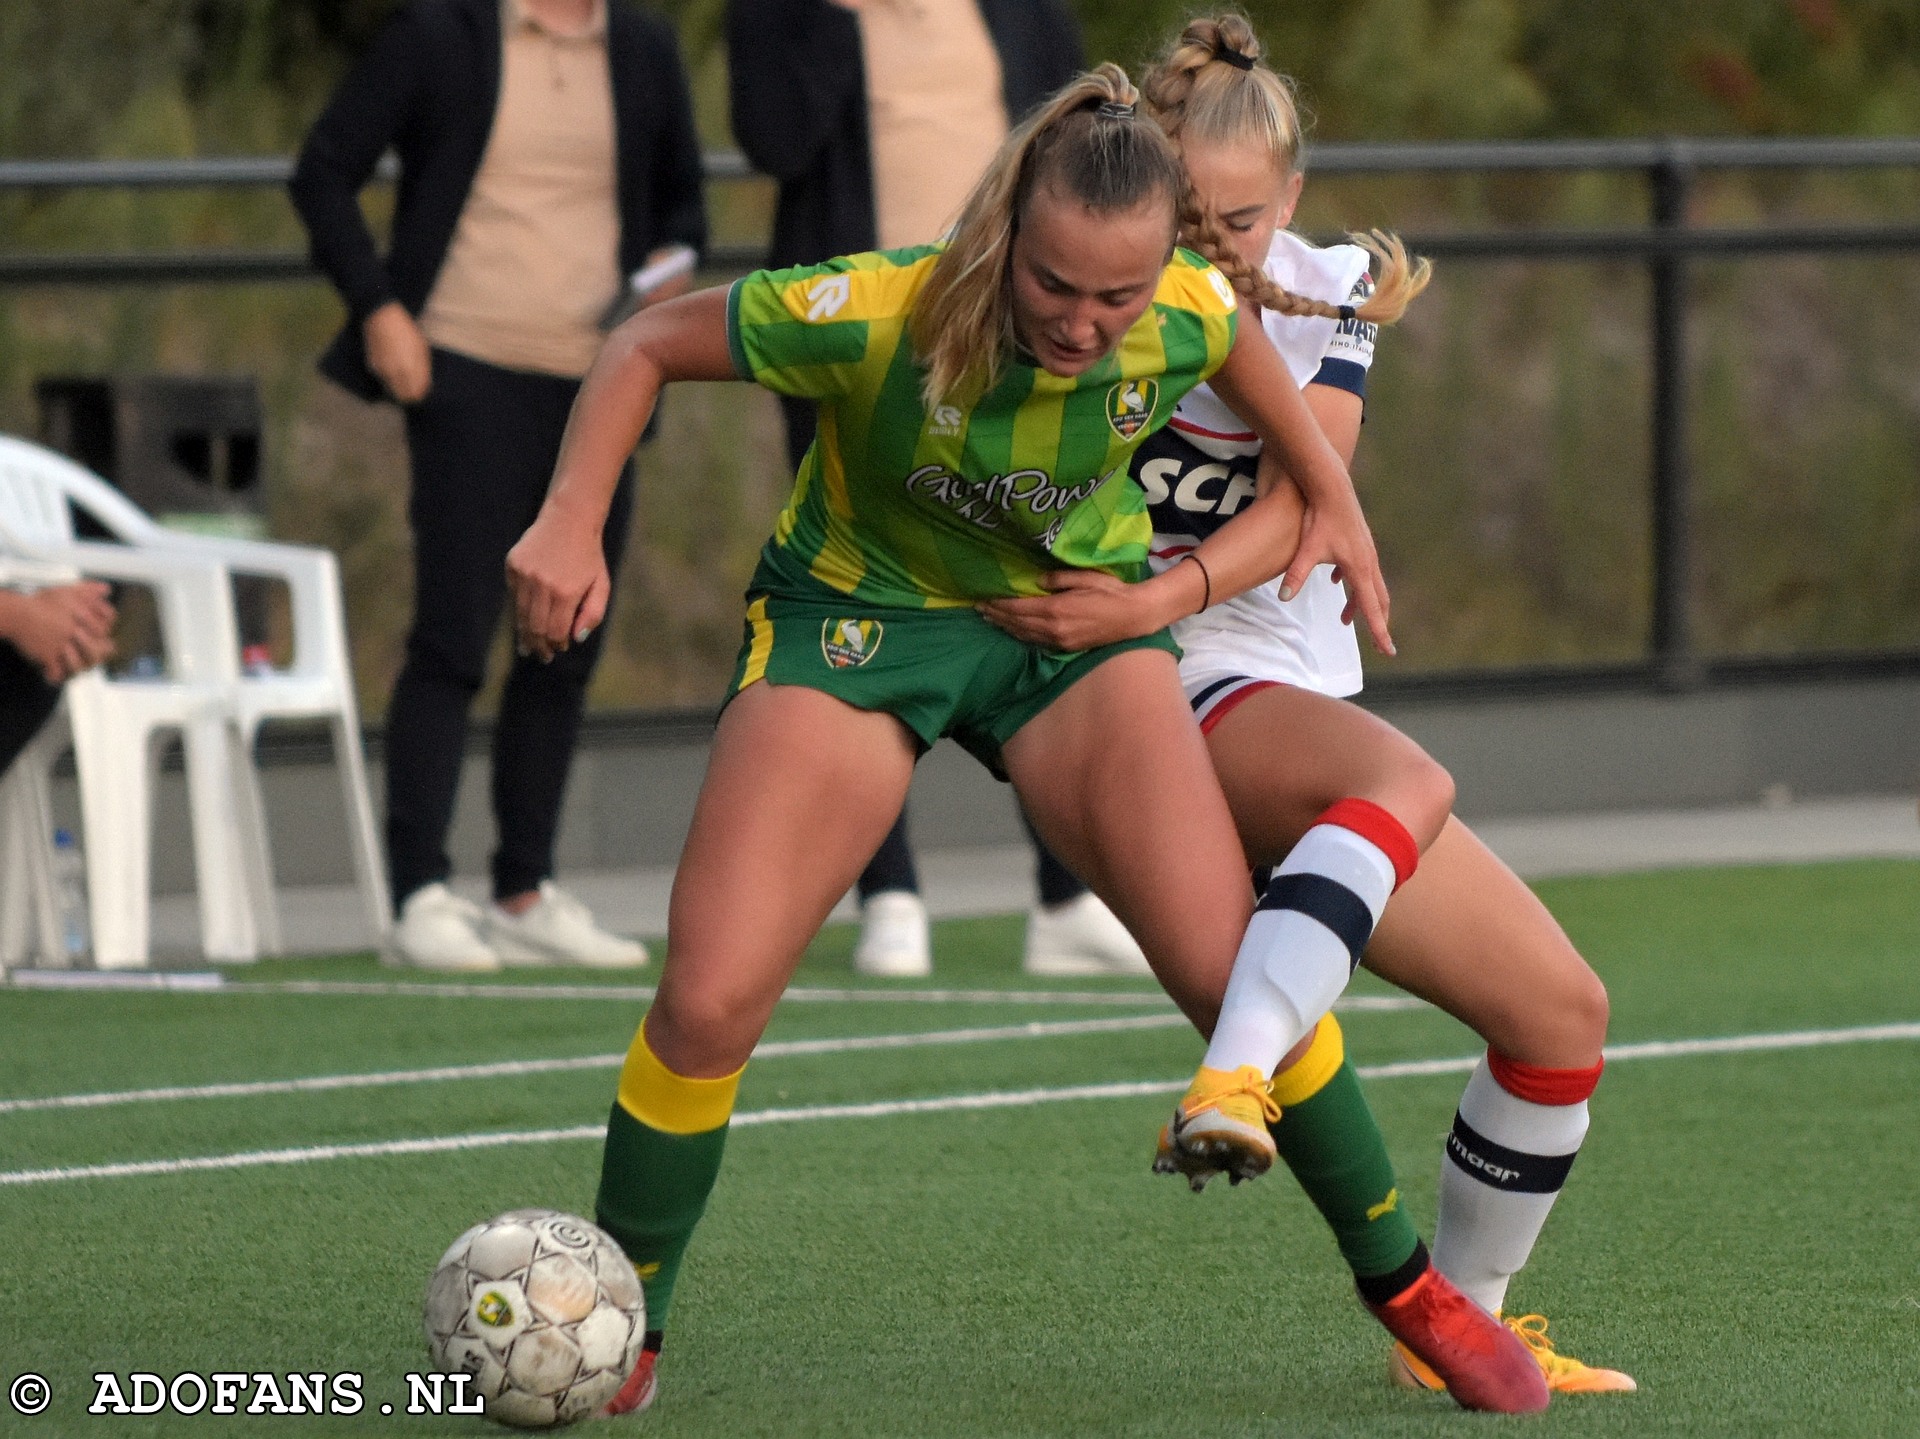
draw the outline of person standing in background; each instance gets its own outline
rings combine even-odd
[[[835,255],[904,248],[941,239],[1013,123],[1080,72],[1085,58],[1078,26],[1063,0],[729,0],[727,19],[732,128],[749,161],[779,182],[769,267],[817,263]],[[1024,961],[1026,972],[1054,977],[1149,972],[1138,945],[1097,897],[1034,837],[1039,902],[1029,916]],[[919,977],[932,972],[928,924],[903,812],[858,881],[863,926],[853,963],[864,974]],[[790,463],[796,467],[814,439],[815,407],[810,401],[782,396]]]
[[[321,371],[364,399],[392,398],[405,409],[416,588],[413,623],[386,722],[387,844],[397,918],[386,952],[391,961],[437,970],[492,970],[509,963],[645,964],[645,947],[605,931],[551,877],[560,806],[601,636],[596,634],[547,664],[522,654],[507,677],[492,745],[492,800],[500,839],[492,864],[493,904],[483,910],[450,891],[447,844],[472,701],[482,684],[505,593],[505,554],[540,509],[575,393],[600,344],[599,319],[626,288],[626,277],[680,246],[704,250],[706,231],[700,152],[675,34],[667,24],[618,0],[413,0],[392,19],[336,91],[305,142],[290,187],[318,266],[346,301],[350,320],[320,361]],[[357,200],[389,146],[401,162],[390,249],[380,256]],[[604,543],[610,572],[616,570],[631,514],[631,472],[621,482]]]

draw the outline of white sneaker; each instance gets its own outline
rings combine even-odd
[[[506,965],[575,965],[605,969],[638,968],[648,963],[649,953],[642,943],[599,928],[585,904],[550,881],[540,882],[536,903],[516,916],[493,904],[487,908],[487,936]]]
[[[484,916],[478,906],[452,892],[444,883],[434,882],[409,894],[381,952],[384,965],[448,972],[486,972],[501,969],[501,956],[484,936]]]
[[[862,906],[861,934],[853,956],[854,970],[863,975],[878,977],[926,977],[932,973],[928,913],[919,895],[903,890],[887,890],[871,895]]]
[[[1029,913],[1023,969],[1027,975],[1047,977],[1151,976],[1151,970],[1139,945],[1103,902],[1090,891],[1059,906],[1038,905]]]

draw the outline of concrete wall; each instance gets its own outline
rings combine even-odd
[[[1626,694],[1470,701],[1397,700],[1373,708],[1414,737],[1453,771],[1460,813],[1467,818],[1641,808],[1678,808],[1751,802],[1786,791],[1799,798],[1913,791],[1920,785],[1920,678],[1729,686],[1681,694]]]
[[[1458,784],[1460,812],[1469,819],[1555,813],[1736,804],[1789,793],[1797,798],[1914,791],[1920,784],[1920,678],[1725,684],[1679,695],[1648,692],[1458,699],[1389,696],[1373,706],[1451,768]],[[563,818],[559,860],[561,871],[672,864],[688,824],[708,752],[697,726],[592,735],[579,754]],[[337,784],[328,764],[307,759],[270,762],[265,773],[279,878],[286,884],[345,883],[349,877]],[[1022,834],[1009,791],[951,744],[941,744],[919,766],[912,798],[912,835],[923,849],[1013,843]],[[492,843],[484,753],[467,756],[451,849],[461,873],[483,874]],[[164,776],[157,823],[155,887],[172,892],[191,887],[191,853],[178,774]],[[75,812],[69,786],[59,805],[69,817]],[[384,778],[375,764],[376,805]]]

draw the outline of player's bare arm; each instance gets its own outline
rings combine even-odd
[[[547,659],[590,633],[602,621],[611,588],[599,539],[621,470],[637,445],[664,385],[677,380],[724,380],[736,378],[726,338],[726,289],[711,288],[645,309],[625,322],[609,336],[585,379],[572,411],[547,497],[533,525],[508,554],[507,573],[515,604],[517,642],[523,650]]]
[[[1194,551],[1200,563],[1176,565],[1150,580],[1132,586],[1103,573],[1058,570],[1044,578],[1049,596],[998,600],[982,606],[982,614],[1021,640],[1061,650],[1085,649],[1147,634],[1272,578],[1280,571],[1279,558],[1297,553],[1307,505],[1278,446],[1264,447],[1258,466],[1258,502],[1248,506]],[[1350,465],[1358,440],[1363,402],[1350,392],[1321,384],[1301,390],[1304,406],[1342,466]]]
[[[1261,437],[1264,454],[1277,457],[1306,500],[1299,544],[1286,568],[1280,591],[1284,599],[1296,594],[1316,566],[1328,562],[1340,568],[1355,607],[1366,620],[1376,646],[1389,655],[1395,653],[1388,627],[1390,600],[1372,537],[1347,470],[1261,329],[1255,325],[1242,325],[1229,358],[1211,382],[1217,396]],[[1272,576],[1270,572],[1252,577],[1229,593],[1237,593]],[[1213,538],[1225,538],[1229,525]]]
[[[1099,570],[1053,570],[1042,579],[1049,595],[998,599],[978,607],[987,619],[1018,639],[1053,650],[1074,652],[1151,634],[1251,586],[1272,579],[1281,569],[1280,561],[1297,550],[1306,503],[1284,472],[1277,472],[1277,481],[1192,553],[1192,563],[1178,564],[1147,580],[1132,584]]]

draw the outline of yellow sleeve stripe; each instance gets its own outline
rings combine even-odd
[[[653,1053],[646,1041],[643,1024],[636,1032],[622,1069],[617,1095],[619,1106],[638,1122],[657,1131],[681,1136],[710,1132],[726,1125],[733,1110],[743,1068],[720,1078],[700,1079],[676,1075]]]
[[[747,619],[751,636],[748,657],[738,689],[743,690],[764,678],[774,639],[773,624],[767,613],[767,599],[762,595],[748,606]],[[636,1047],[642,1042],[636,1037]]]
[[[1187,310],[1202,316],[1211,317],[1232,314],[1238,307],[1238,300],[1230,282],[1220,270],[1203,262],[1198,265],[1188,263],[1177,253],[1175,259],[1163,270],[1153,303]]]
[[[1336,1019],[1330,1013],[1321,1019],[1306,1053],[1291,1066],[1275,1075],[1270,1086],[1270,1093],[1282,1110],[1301,1104],[1323,1089],[1335,1077],[1345,1060],[1343,1035]]]

